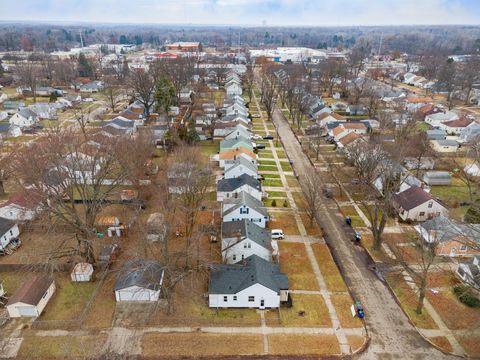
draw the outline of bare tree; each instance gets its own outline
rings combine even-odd
[[[253,96],[254,82],[254,74],[253,70],[251,66],[248,66],[246,72],[243,77],[243,86],[247,95],[248,95],[249,101],[250,103],[251,101]]]
[[[467,61],[461,65],[459,72],[459,82],[462,89],[465,95],[464,103],[469,104],[471,93],[474,87],[480,80],[480,56],[474,56]]]
[[[114,138],[107,138],[92,134],[81,136],[69,129],[57,130],[48,133],[39,141],[20,151],[15,158],[16,179],[26,197],[33,203],[38,205],[42,216],[47,217],[46,223],[66,227],[75,239],[73,243],[67,238],[47,249],[48,263],[53,263],[61,258],[79,256],[89,263],[95,263],[93,244],[96,235],[95,225],[97,217],[106,205],[107,201],[119,191],[120,187],[132,181],[130,177],[131,172],[125,169],[120,159],[123,155],[119,147],[124,145],[125,141],[136,141],[122,137]],[[134,156],[135,147],[129,146],[129,156]],[[138,167],[144,167],[143,163],[138,163]]]
[[[195,72],[195,67],[198,61],[197,56],[184,56],[174,59],[160,59],[156,61],[153,70],[153,74],[156,82],[158,82],[162,76],[168,78],[172,83],[175,89],[175,93],[177,100],[180,96],[181,89],[189,84]]]
[[[417,314],[421,314],[422,311],[428,283],[428,276],[435,267],[435,263],[437,258],[436,251],[438,244],[438,240],[435,236],[433,231],[430,232],[426,241],[418,235],[412,236],[411,242],[404,244],[400,244],[403,246],[392,246],[391,249],[395,256],[395,264],[400,265],[408,275],[412,282],[418,290],[418,297],[416,311]]]
[[[275,83],[271,80],[267,74],[263,74],[261,78],[261,84],[260,82],[261,90],[261,101],[264,106],[267,113],[268,120],[271,120],[275,106],[276,100],[276,94]]]
[[[310,169],[302,176],[304,179],[302,182],[302,186],[303,192],[305,199],[305,205],[304,209],[306,212],[309,219],[309,226],[311,227],[316,216],[320,208],[322,196],[322,192],[320,186],[320,180],[317,173],[314,169]]]
[[[0,196],[6,195],[5,185],[6,181],[10,179],[13,174],[14,168],[12,167],[12,163],[11,158],[12,160],[13,155],[10,149],[6,146],[2,140],[0,140],[0,149],[3,149],[0,153]]]
[[[145,108],[145,112],[147,116],[149,116],[151,107],[153,106],[155,100],[154,96],[155,90],[155,79],[150,72],[140,68],[138,69],[131,69],[129,76],[129,85],[132,89],[134,98],[140,102]]]
[[[441,85],[441,89],[447,93],[447,101],[449,109],[452,109],[453,105],[453,94],[457,86],[458,80],[457,65],[453,59],[449,58],[443,65],[439,70],[438,76],[438,81]]]
[[[19,77],[21,85],[27,87],[31,92],[33,97],[33,101],[36,102],[37,85],[40,79],[40,70],[38,66],[30,61],[26,61],[28,62],[18,63],[15,69],[16,75]]]
[[[112,110],[112,112],[115,112],[116,107],[121,100],[122,96],[123,93],[119,82],[113,77],[105,77],[104,80],[104,86],[103,91]]]

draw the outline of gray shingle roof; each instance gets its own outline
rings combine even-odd
[[[238,157],[234,160],[230,160],[226,161],[226,165],[230,166],[225,170],[225,174],[226,173],[239,166],[243,166],[253,171],[257,172],[259,170],[258,169],[257,165],[250,161],[249,161],[243,157]]]
[[[227,179],[222,179],[218,181],[217,186],[217,191],[222,192],[229,192],[234,191],[242,186],[247,185],[257,190],[261,191],[261,184],[259,180],[251,176],[244,174],[237,178]]]
[[[270,250],[272,249],[271,244],[271,234],[270,230],[261,227],[252,222],[245,219],[239,221],[225,222],[222,223],[222,239],[237,238],[241,241],[248,238],[263,247]],[[236,242],[228,247],[235,245],[238,242]]]
[[[209,290],[209,294],[235,294],[256,284],[260,284],[278,293],[282,290],[288,289],[288,276],[280,272],[279,265],[268,261],[261,258],[256,255],[252,255],[236,264],[228,265],[225,264],[213,265],[210,273]]]
[[[461,237],[465,237],[465,240],[472,241],[480,244],[480,224],[465,224],[459,223],[444,216],[440,215],[422,223],[419,225],[426,231],[433,235],[434,241],[442,242]]]
[[[3,218],[0,217],[0,237],[2,236],[16,224],[15,221]]]
[[[220,143],[220,148],[223,149],[227,149],[235,147],[236,144],[242,143],[248,145],[252,148],[253,148],[253,145],[251,140],[246,138],[242,136],[238,136],[237,138],[231,139],[222,140]]]
[[[164,271],[162,266],[158,262],[149,260],[142,260],[138,259],[136,260],[130,260],[125,263],[117,275],[114,287],[114,291],[124,289],[132,286],[136,286],[156,291],[160,289],[163,273]]]
[[[244,191],[242,191],[237,198],[231,198],[223,200],[223,205],[230,204],[234,205],[227,210],[223,212],[222,216],[225,216],[240,208],[244,206],[251,208],[257,211],[264,216],[268,217],[267,211],[263,203]]]

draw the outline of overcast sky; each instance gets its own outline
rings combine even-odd
[[[144,23],[173,24],[213,24],[252,25],[303,25],[307,26],[340,25],[442,24],[480,24],[480,0],[1,0],[0,9],[0,20],[31,20],[36,21],[89,22]]]

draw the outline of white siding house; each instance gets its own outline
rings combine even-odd
[[[262,202],[245,192],[241,192],[237,198],[224,199],[223,204],[222,217],[223,221],[239,221],[244,219],[252,222],[265,229],[269,216]]]
[[[226,199],[233,198],[238,198],[242,191],[247,193],[255,198],[255,199],[260,200],[262,199],[262,194],[261,185],[260,181],[253,177],[245,174],[244,174],[239,177],[231,179],[222,179],[218,181],[217,186],[217,201],[221,202]]]
[[[441,215],[446,216],[448,215],[448,211],[439,200],[419,187],[413,186],[407,190],[394,195],[393,201],[400,218],[405,221],[424,221],[430,218]]]
[[[226,86],[226,90],[227,96],[238,95],[242,95],[242,88],[239,84],[235,83],[231,83]]]
[[[15,221],[9,220],[4,218],[0,218],[0,250],[5,249],[5,247],[9,244],[12,239],[18,237],[20,233],[18,225]]]
[[[225,166],[224,179],[228,179],[240,177],[241,175],[246,174],[256,178],[258,177],[258,172],[257,165],[246,159],[242,157],[238,157],[237,159],[233,161],[226,164]]]
[[[286,275],[280,272],[278,264],[269,262],[255,255],[253,255],[235,264],[224,264],[214,265],[210,273],[209,288],[209,307],[214,308],[278,308],[281,303],[288,300],[288,279]]]

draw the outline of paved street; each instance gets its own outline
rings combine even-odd
[[[344,276],[346,282],[352,291],[355,298],[362,302],[366,311],[366,325],[372,340],[368,351],[361,355],[361,359],[445,359],[454,357],[445,355],[437,350],[421,337],[408,320],[388,289],[369,268],[370,263],[366,252],[360,247],[353,244],[344,232],[340,221],[332,210],[332,200],[325,200],[318,215],[317,220],[326,234],[326,241],[331,247],[334,256]],[[299,176],[300,183],[302,183],[302,176],[311,165],[306,155],[302,152],[301,145],[295,137],[281,111],[277,108],[274,113],[273,119],[288,156],[293,162],[294,169]]]

